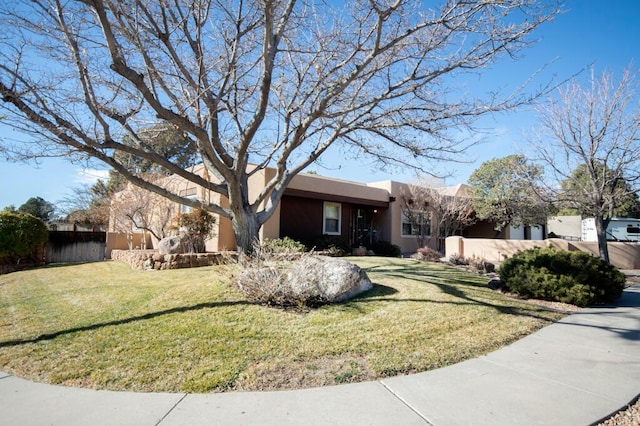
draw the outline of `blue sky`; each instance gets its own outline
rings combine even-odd
[[[618,76],[631,62],[636,69],[640,68],[640,0],[568,0],[565,7],[566,13],[540,28],[536,35],[540,38],[536,45],[522,53],[522,58],[514,63],[499,63],[479,81],[466,81],[467,86],[477,85],[482,87],[515,86],[526,80],[528,76],[547,63],[544,71],[535,83],[542,84],[553,76],[558,80],[566,79],[594,62],[597,73],[607,68]],[[57,205],[76,186],[91,183],[107,173],[84,165],[76,164],[60,159],[43,159],[38,167],[31,164],[9,163],[0,158],[0,209],[9,205],[19,206],[31,197],[39,196]],[[434,173],[451,173],[445,184],[465,183],[471,173],[484,161],[527,150],[527,134],[536,126],[536,116],[530,111],[504,113],[485,119],[479,124],[488,130],[485,143],[469,150],[465,158],[468,164],[441,164],[434,167]],[[345,162],[339,153],[329,152],[322,162],[326,167],[311,167],[322,175],[364,182],[392,179],[403,181],[411,181],[417,179],[412,171],[385,170],[352,161]],[[20,139],[21,135],[5,127],[0,127],[0,138]]]

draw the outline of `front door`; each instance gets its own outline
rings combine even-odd
[[[357,206],[352,209],[351,228],[352,229],[351,236],[351,245],[356,246],[371,247],[377,240],[377,238],[374,221],[374,211],[371,207]]]

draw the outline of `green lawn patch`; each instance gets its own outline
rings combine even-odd
[[[215,392],[235,390],[290,389],[362,381],[438,368],[487,353],[512,342],[563,316],[510,298],[486,288],[487,278],[444,265],[389,258],[348,258],[365,269],[376,286],[371,291],[350,302],[302,312],[249,304],[231,284],[233,265],[165,271],[137,271],[122,263],[109,261],[79,265],[51,267],[0,276],[0,370],[37,381],[101,389],[164,392]]]

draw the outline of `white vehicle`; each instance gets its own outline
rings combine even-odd
[[[633,242],[640,242],[640,219],[628,218],[621,218],[613,217],[607,227],[606,233],[608,241]],[[589,241],[593,242],[597,241],[597,236],[594,218],[589,218],[582,220],[582,241]]]

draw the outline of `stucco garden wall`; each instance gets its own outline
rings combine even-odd
[[[469,258],[475,257],[494,263],[499,263],[505,259],[512,256],[518,251],[538,247],[554,247],[571,251],[580,250],[598,256],[598,247],[596,242],[579,242],[560,239],[532,240],[514,240],[467,238],[455,236],[446,238],[446,258],[457,255]],[[621,269],[640,269],[640,244],[635,243],[608,242],[610,263]]]

